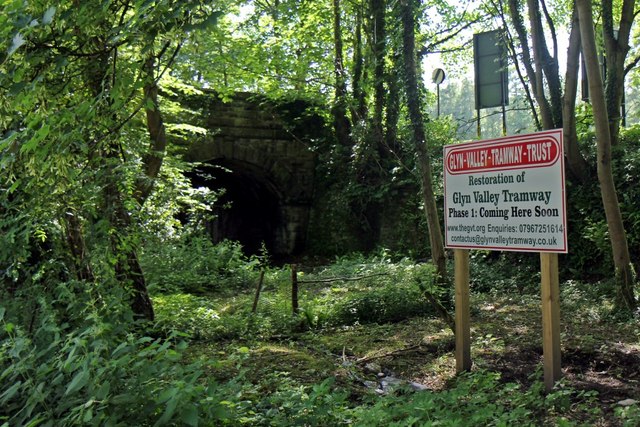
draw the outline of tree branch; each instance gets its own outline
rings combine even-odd
[[[640,61],[640,54],[639,54],[629,62],[625,67],[624,72],[625,76],[630,72],[637,66]]]

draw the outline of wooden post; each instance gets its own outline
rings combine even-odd
[[[455,336],[456,348],[455,352],[456,362],[456,372],[459,373],[470,370],[472,365],[470,350],[470,315],[469,292],[469,250],[463,249],[454,249],[455,279]]]
[[[560,323],[559,290],[558,256],[557,253],[540,253],[541,267],[541,284],[542,306],[543,348],[543,366],[545,387],[547,391],[551,391],[554,385],[561,377]]]
[[[259,299],[263,282],[265,273],[265,269],[261,269],[260,274],[259,280],[256,288],[254,300],[252,308],[252,313],[256,313]]]
[[[297,266],[296,264],[291,264],[291,271],[292,285],[291,292],[292,310],[293,314],[297,314],[299,312],[298,289]]]

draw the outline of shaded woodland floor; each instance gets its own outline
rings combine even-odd
[[[243,367],[246,377],[261,384],[265,393],[270,393],[267,378],[287,378],[301,384],[316,384],[329,377],[337,378],[337,385],[349,390],[355,402],[367,394],[385,394],[389,383],[399,382],[438,392],[450,387],[455,377],[454,336],[439,319],[416,317],[396,323],[355,325],[297,333],[290,336],[275,336],[247,343],[248,355]],[[602,317],[602,311],[567,297],[566,291],[561,313],[562,381],[557,387],[596,395],[595,402],[601,407],[598,415],[584,413],[584,405],[571,414],[570,421],[580,424],[609,426],[622,425],[622,421],[614,416],[614,412],[625,399],[640,400],[640,328],[638,320],[618,322]],[[473,371],[484,370],[501,373],[501,382],[518,383],[523,389],[542,379],[541,313],[538,297],[533,295],[518,295],[511,297],[502,295],[474,294],[472,298],[471,330]],[[193,354],[230,354],[234,346],[243,345],[242,341],[222,343],[199,341],[192,348]],[[228,363],[213,368],[210,374],[222,381],[238,373]]]

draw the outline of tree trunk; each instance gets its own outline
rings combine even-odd
[[[563,101],[563,136],[565,152],[568,167],[575,177],[583,183],[586,183],[590,177],[590,169],[588,164],[580,151],[578,144],[575,109],[577,96],[579,64],[580,56],[580,29],[577,11],[574,9],[567,56],[567,66],[565,78],[565,85]]]
[[[555,31],[551,31],[554,48],[554,57],[549,53],[542,21],[542,14],[537,0],[527,0],[527,4],[531,34],[529,38],[520,10],[520,0],[508,0],[509,12],[514,27],[522,44],[522,63],[526,71],[534,96],[539,107],[543,129],[552,129],[562,127],[568,168],[582,183],[589,179],[589,166],[579,150],[576,129],[575,106],[578,80],[580,37],[577,14],[574,10],[570,37],[567,64],[563,95],[559,75],[557,59],[557,43]],[[545,16],[550,28],[554,27],[545,7]],[[533,58],[531,58],[529,51],[529,39],[532,45]]]
[[[346,83],[346,78],[344,70],[343,57],[343,49],[341,19],[341,7],[340,0],[333,0],[333,12],[334,20],[333,24],[334,30],[334,65],[335,87],[335,96],[334,105],[332,110],[333,116],[334,128],[338,142],[344,147],[351,148],[351,125],[346,115],[347,107],[346,94],[347,96]]]
[[[131,241],[131,221],[129,213],[125,207],[116,179],[111,178],[105,186],[104,193],[106,215],[112,229],[110,233],[111,248],[115,258],[115,263],[114,267],[116,279],[126,287],[131,287],[132,298],[130,304],[135,318],[150,321],[154,321],[154,312],[151,300],[149,296],[143,272],[140,266],[137,254],[135,250],[135,242]],[[107,159],[106,168],[110,170],[108,176],[114,176],[113,166],[107,163],[117,161],[113,156]]]
[[[549,129],[553,128],[553,121],[551,113],[551,107],[544,93],[543,77],[538,60],[538,56],[534,54],[534,58],[531,58],[529,44],[529,38],[520,9],[520,0],[508,0],[509,12],[511,19],[519,39],[522,46],[522,63],[525,69],[533,95],[537,103],[540,110],[540,118],[543,128]],[[532,64],[536,65],[535,69]]]
[[[117,134],[113,134],[108,137],[99,149],[101,155],[99,159],[95,159],[105,172],[102,176],[103,184],[103,209],[110,226],[109,237],[112,251],[115,258],[114,271],[117,280],[126,287],[130,286],[132,291],[131,308],[135,317],[150,321],[154,321],[154,314],[151,300],[149,296],[144,277],[135,249],[135,245],[131,238],[131,218],[125,206],[123,195],[118,185],[120,178],[116,167],[123,161],[120,157],[122,151],[117,138]],[[108,76],[109,64],[112,59],[110,51],[102,47],[107,45],[106,41],[98,37],[94,37],[92,41],[96,46],[100,46],[105,53],[98,56],[86,69],[87,82],[95,98],[103,97],[108,105],[109,94],[115,76]],[[105,109],[104,113],[112,114],[115,119],[116,112]],[[118,51],[113,51],[114,59]]]
[[[530,89],[521,70],[516,49],[514,43],[512,35],[507,31],[507,36],[508,48],[520,82],[525,92],[525,96],[529,105],[531,114],[534,121],[536,130],[541,130],[542,128],[536,107],[535,106],[535,102]],[[503,27],[507,28],[506,18],[502,16]]]
[[[552,67],[549,67],[547,63],[551,58],[546,47],[539,8],[537,0],[527,0],[531,33],[531,41],[533,49],[533,54],[534,72],[536,84],[536,97],[541,110],[542,123],[544,129],[552,129],[557,127],[557,116],[556,111],[558,107],[553,104],[553,100],[557,98],[558,94],[553,93],[556,86],[552,84],[557,76],[552,76],[551,71]],[[548,99],[545,93],[545,85],[544,80],[545,74],[547,78],[548,88],[550,95]]]
[[[563,115],[562,90],[557,59],[557,43],[553,23],[549,16],[545,14],[553,39],[555,55],[551,55],[548,49],[538,0],[526,0],[527,5],[530,31],[531,36],[528,35],[520,9],[521,4],[520,0],[508,0],[509,13],[512,22],[522,46],[522,63],[526,71],[531,89],[540,110],[540,117],[543,129],[551,129],[563,127]],[[531,43],[533,57],[531,57],[529,50],[529,39]]]
[[[291,264],[291,292],[292,314],[297,315],[299,312],[299,286],[297,274],[297,264]]]
[[[355,106],[352,112],[352,121],[355,122],[362,120],[366,117],[367,111],[365,97],[365,92],[363,88],[363,69],[364,65],[363,54],[362,31],[363,23],[363,4],[355,4],[356,12],[355,33],[353,61],[353,95]]]
[[[562,128],[563,124],[562,107],[563,109],[562,96],[562,88],[559,71],[557,50],[558,48],[557,37],[554,23],[549,15],[544,1],[539,1],[542,6],[553,45],[553,55],[550,54],[546,37],[542,36],[544,33],[542,21],[542,17],[537,0],[528,0],[534,10],[533,14],[536,18],[536,40],[534,48],[534,52],[538,52],[541,58],[542,71],[546,79],[548,90],[548,96],[551,109],[551,115],[553,123],[553,128]]]
[[[447,278],[446,271],[446,260],[442,235],[432,183],[432,174],[429,155],[426,145],[426,138],[420,102],[416,57],[415,40],[415,20],[414,16],[415,6],[414,0],[401,0],[400,4],[403,29],[403,52],[406,96],[411,125],[413,132],[413,143],[416,154],[420,172],[425,212],[428,226],[432,260],[436,268],[439,283],[444,284]],[[445,311],[444,319],[455,332],[455,322],[451,314]]]
[[[400,114],[400,90],[398,78],[394,70],[388,73],[387,78],[388,90],[386,110],[386,121],[385,144],[387,148],[394,156],[399,156],[400,146],[398,139],[398,125]],[[394,54],[394,63],[400,63],[399,57]]]
[[[635,310],[636,306],[634,291],[634,280],[626,236],[624,228],[612,172],[611,155],[611,149],[612,139],[610,131],[606,100],[597,54],[592,14],[591,0],[576,0],[580,23],[583,50],[584,54],[595,123],[597,143],[597,172],[601,190],[601,194],[612,248],[613,258],[619,289],[618,305],[623,306],[631,310]]]
[[[385,91],[384,87],[385,69],[384,64],[385,60],[386,48],[385,11],[385,0],[371,0],[371,5],[374,21],[374,30],[373,53],[375,63],[374,66],[374,103],[373,130],[374,144],[382,159],[384,153],[384,148],[383,113],[385,101]]]
[[[612,0],[602,0],[602,11],[603,31],[606,62],[606,76],[605,93],[609,118],[609,126],[612,145],[616,145],[619,138],[619,131],[621,120],[621,106],[624,89],[625,68],[624,63],[630,48],[629,43],[629,37],[634,18],[635,0],[624,0],[622,5],[621,14],[619,20],[620,24],[617,32],[614,28],[613,5]]]
[[[405,87],[407,98],[407,102],[413,135],[413,144],[417,156],[419,169],[421,174],[423,197],[430,238],[432,258],[441,279],[446,279],[446,271],[444,247],[443,241],[432,182],[432,174],[429,155],[426,145],[426,138],[418,86],[415,45],[415,35],[414,0],[402,0],[403,42],[403,52],[405,79]]]
[[[76,212],[67,211],[65,215],[66,233],[67,242],[73,261],[75,272],[77,279],[81,281],[92,282],[94,281],[94,275],[91,266],[87,257],[87,250],[82,229],[82,223]]]
[[[158,88],[154,73],[155,65],[155,55],[151,54],[144,63],[144,71],[146,75],[146,81],[143,89],[145,102],[145,109],[150,142],[149,150],[143,158],[143,172],[144,176],[137,181],[134,194],[139,204],[143,205],[153,189],[154,182],[160,171],[163,161],[166,149],[167,142],[165,128],[158,102]]]

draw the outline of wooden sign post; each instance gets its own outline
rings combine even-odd
[[[456,348],[455,352],[456,358],[456,372],[470,371],[472,364],[470,350],[470,315],[469,292],[469,250],[463,249],[454,249],[455,279],[455,336]]]
[[[555,253],[540,253],[541,273],[542,324],[543,330],[543,366],[545,387],[547,391],[551,390],[556,382],[561,378],[560,318],[559,293],[558,255]]]
[[[445,237],[446,247],[454,249],[456,297],[456,368],[459,373],[471,369],[469,310],[469,249],[540,252],[541,280],[544,372],[546,389],[550,390],[561,375],[560,352],[560,329],[558,253],[567,253],[566,215],[562,129],[454,145],[444,146]]]

